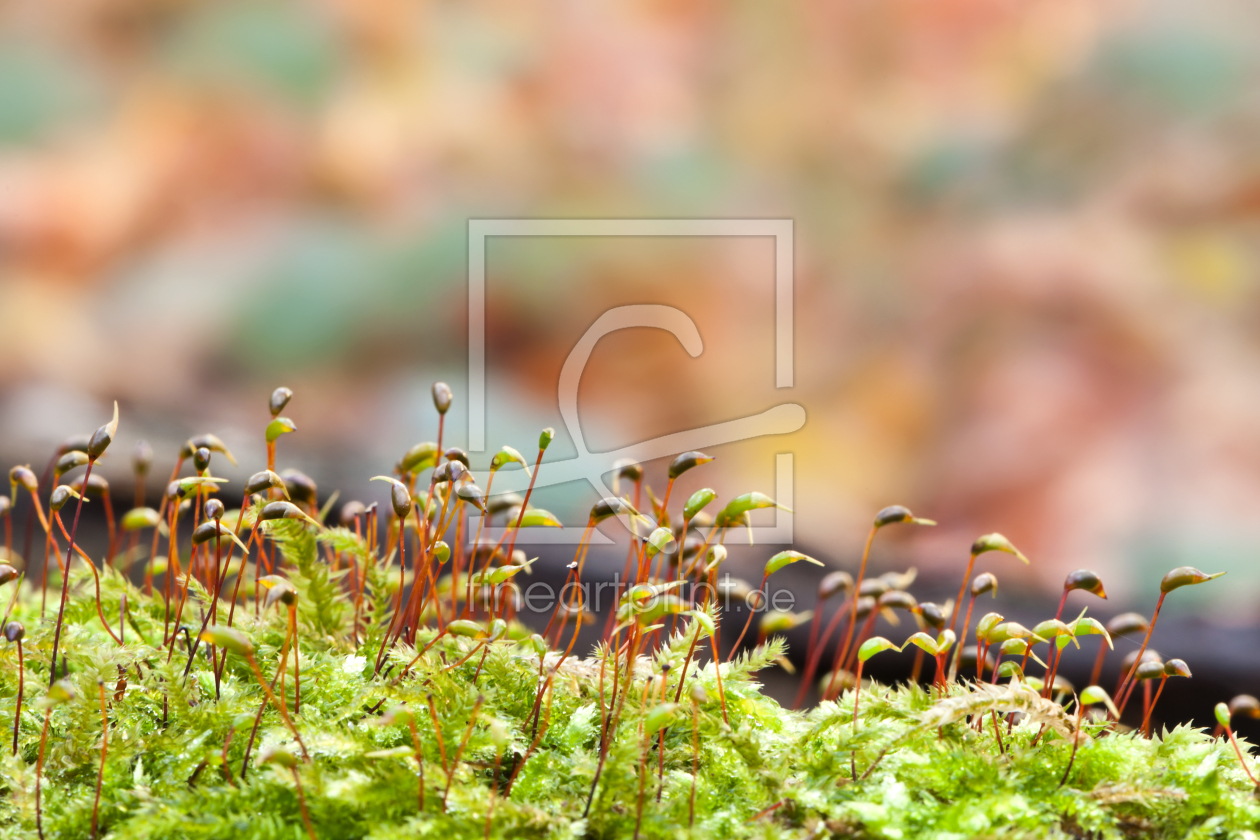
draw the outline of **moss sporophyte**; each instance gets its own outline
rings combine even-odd
[[[777,504],[758,491],[729,498],[696,482],[711,456],[689,451],[672,460],[659,498],[641,464],[617,464],[614,496],[595,503],[569,568],[565,593],[532,629],[521,620],[516,577],[532,574],[536,559],[515,548],[522,528],[557,526],[560,520],[529,502],[554,434],[497,451],[484,474],[473,470],[466,452],[443,444],[444,419],[456,396],[441,382],[433,388],[437,439],[412,446],[380,482],[381,498],[334,507],[310,476],[277,466],[277,439],[296,431],[291,390],[276,389],[258,422],[268,461],[238,492],[239,510],[224,505],[231,483],[213,475],[215,459],[236,460],[218,436],[199,434],[181,446],[157,508],[145,506],[145,479],[159,455],[141,442],[131,458],[137,489],[132,509],[115,513],[108,483],[92,470],[119,433],[119,417],[56,448],[43,475],[17,465],[0,505],[5,531],[0,583],[4,604],[0,706],[11,741],[0,777],[0,837],[110,838],[698,837],[1247,836],[1260,822],[1249,746],[1232,730],[1235,719],[1260,716],[1260,702],[1244,694],[1217,708],[1218,731],[1152,725],[1168,678],[1190,678],[1190,665],[1150,649],[1166,595],[1217,577],[1185,566],[1166,575],[1153,615],[1063,618],[1069,594],[1106,598],[1102,580],[1086,569],[1067,576],[1056,613],[1030,628],[990,611],[971,624],[976,598],[998,596],[999,565],[972,575],[991,551],[1028,560],[1006,537],[991,533],[959,548],[963,588],[944,605],[913,597],[914,571],[867,575],[869,548],[879,530],[892,524],[934,524],[897,505],[876,514],[857,568],[824,572],[810,611],[770,610],[727,627],[720,604],[731,595],[761,607],[762,588],[719,578],[729,534],[740,534],[752,511]],[[624,524],[626,586],[609,617],[597,621],[579,597],[593,530],[614,517]],[[788,711],[760,692],[756,673],[789,662],[783,634],[809,623],[798,707],[815,688],[824,699],[808,711]],[[914,649],[913,679],[895,687],[862,680],[868,659]],[[94,558],[77,542],[83,505],[99,504],[110,524],[107,549]],[[1097,684],[1114,638],[1143,637],[1112,693]],[[1077,690],[1057,673],[1064,656],[1094,659],[1090,684]],[[492,492],[500,469],[526,470],[532,483],[524,495]],[[767,552],[761,584],[787,565],[819,562],[796,551]],[[13,518],[45,539],[27,575],[32,539],[15,551]],[[901,615],[915,623],[902,642],[879,635]],[[1140,686],[1143,708],[1124,718],[1126,704]],[[580,632],[598,640],[591,652],[576,648]]]

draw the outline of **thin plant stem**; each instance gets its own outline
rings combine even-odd
[[[694,827],[695,811],[695,800],[700,756],[699,733],[699,719],[698,704],[693,698],[692,705],[692,736],[693,756],[692,767],[693,771],[690,789],[689,804],[689,828]]]
[[[728,663],[739,648],[751,624],[753,618],[757,609],[765,603],[766,599],[764,588],[768,580],[769,573],[766,572],[755,592],[759,595],[757,607],[748,604],[749,610],[749,614],[744,626],[727,656]]]
[[[299,803],[300,810],[305,827],[309,837],[313,840],[318,840],[308,812],[301,780],[297,767],[292,767],[291,770],[294,780]]]
[[[1124,677],[1116,695],[1118,700],[1117,704],[1118,717],[1123,715],[1136,678],[1137,666],[1141,663],[1143,655],[1147,647],[1167,592],[1161,592],[1142,644],[1134,661],[1134,665]]]
[[[432,695],[427,696],[427,702],[433,724],[435,736],[438,742],[440,755],[443,771],[449,773],[448,764],[445,750],[444,741],[441,731],[441,727]]]
[[[41,797],[42,783],[42,773],[47,739],[52,709],[51,705],[46,711],[41,738],[36,771],[36,818],[38,835],[43,840],[44,836],[42,822],[42,801]]]
[[[968,585],[977,555],[970,552],[969,559],[955,603],[955,607],[951,612],[949,630],[954,631],[959,606],[966,594]],[[956,675],[961,655],[961,643],[954,651],[950,668],[950,678]],[[966,628],[964,627],[964,636]]]
[[[64,613],[69,591],[68,581],[70,564],[73,554],[74,542],[88,483],[95,461],[89,459],[83,481],[85,493],[79,495],[76,507],[76,511],[68,538],[70,543],[67,549],[67,554],[62,579],[62,594],[59,608],[50,660],[52,664],[50,668],[50,686],[56,682],[56,670],[55,666],[64,619]]]
[[[460,760],[471,735],[484,699],[479,695],[470,714],[470,718],[463,736],[451,763],[442,799],[442,812],[446,812],[449,793]]]
[[[1104,661],[1108,648],[1106,640],[1100,636],[1100,641],[1099,650],[1094,663],[1090,678],[1089,685],[1098,685]]]
[[[1232,730],[1232,727],[1226,726],[1225,731],[1238,756],[1241,765],[1248,776],[1256,787],[1260,790],[1260,783],[1253,774],[1251,770],[1248,766],[1247,762]]]
[[[286,725],[293,734],[301,750],[304,761],[309,761],[309,754],[297,729],[290,718],[285,706],[281,704],[264,678],[255,659],[252,654],[247,654],[246,659],[267,696],[280,713]]]
[[[1166,683],[1168,678],[1166,674],[1161,677],[1158,688],[1152,701],[1139,728],[1144,731],[1148,740],[1151,736],[1150,727],[1152,714]]]
[[[19,728],[24,690],[24,656],[22,640],[18,638],[17,642],[18,658],[18,687],[13,732],[12,755],[17,756],[18,749]]]
[[[1084,707],[1080,704],[1079,697],[1077,697],[1077,711],[1076,730],[1074,734],[1072,753],[1059,784],[1058,787],[1062,788],[1068,779],[1078,750]]]
[[[418,784],[418,808],[419,812],[423,813],[425,800],[425,787],[423,754],[416,724],[415,725],[414,715],[408,715],[408,722],[409,728],[412,738],[418,770],[419,777]]]
[[[102,724],[102,739],[101,754],[91,822],[91,838],[97,838],[98,816],[108,744],[108,719],[104,683],[99,681],[98,686]]]

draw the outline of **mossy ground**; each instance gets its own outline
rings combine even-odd
[[[1183,726],[1148,740],[1132,733],[1084,739],[1067,784],[1059,784],[1070,755],[1071,716],[1017,687],[979,692],[962,683],[942,702],[920,687],[864,688],[857,728],[852,724],[852,692],[807,712],[790,712],[759,692],[754,675],[782,650],[778,640],[722,668],[728,723],[724,721],[714,667],[689,668],[710,698],[698,707],[699,774],[695,779],[695,824],[689,823],[693,759],[692,707],[685,698],[664,738],[664,781],[658,783],[655,741],[647,749],[648,776],[639,773],[644,747],[644,686],[671,659],[671,695],[684,659],[692,626],[680,621],[678,635],[654,657],[642,659],[589,813],[582,816],[597,768],[602,705],[599,658],[570,659],[555,676],[542,738],[504,797],[506,782],[533,741],[530,719],[538,685],[539,660],[527,644],[504,640],[451,669],[476,642],[446,635],[400,680],[372,676],[376,634],[356,647],[349,631],[350,611],[308,537],[283,542],[300,599],[302,709],[295,719],[313,759],[299,768],[313,825],[319,838],[630,837],[643,780],[642,837],[978,837],[1250,837],[1260,822],[1260,807],[1229,743]],[[102,738],[98,679],[104,682],[110,730],[100,810],[101,836],[116,838],[304,838],[293,775],[273,765],[257,766],[261,748],[292,741],[275,709],[265,711],[247,771],[241,765],[263,694],[244,660],[230,655],[217,701],[212,670],[203,645],[185,682],[186,647],[177,643],[171,662],[160,645],[166,608],[111,570],[104,573],[104,614],[116,621],[124,591],[130,618],[122,648],[105,636],[97,615],[91,576],[77,563],[62,645],[79,698],[52,710],[42,797],[46,838],[88,837]],[[35,837],[35,779],[55,610],[40,617],[38,598],[26,595],[14,613],[26,626],[26,693],[16,758],[3,748],[0,837]],[[253,639],[266,678],[274,676],[285,631],[284,614],[275,610],[255,620],[252,602],[241,602],[235,623]],[[379,711],[403,704],[415,712],[424,755],[425,811],[417,811],[417,774],[408,727],[378,725]],[[0,650],[0,724],[10,727],[17,686],[16,645]],[[479,695],[484,699],[441,808],[448,779],[426,703],[432,694],[448,762],[458,748]],[[1027,712],[998,747],[988,709]],[[194,584],[184,622],[197,627],[207,596]],[[391,653],[395,676],[416,651],[402,645]],[[980,711],[989,722],[977,733],[966,720]],[[227,774],[215,763],[229,737]],[[286,676],[287,702],[293,709],[293,674]],[[118,697],[119,667],[126,668],[126,686]],[[391,591],[378,576],[378,601]],[[609,666],[602,695],[612,691]]]

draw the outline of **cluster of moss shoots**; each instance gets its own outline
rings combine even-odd
[[[214,434],[195,436],[182,447],[158,508],[143,505],[152,451],[136,446],[136,505],[116,520],[107,482],[92,471],[117,434],[118,415],[92,435],[64,442],[40,478],[28,467],[12,468],[10,497],[0,497],[6,552],[0,583],[8,587],[0,693],[13,742],[4,753],[0,835],[18,837],[232,837],[747,836],[967,836],[1000,832],[1074,836],[1233,836],[1260,821],[1250,757],[1229,726],[1234,715],[1260,716],[1260,704],[1245,695],[1218,707],[1215,734],[1184,726],[1152,732],[1152,714],[1167,679],[1191,676],[1185,661],[1161,659],[1148,645],[1167,594],[1217,577],[1187,566],[1168,572],[1153,614],[1062,620],[1071,592],[1106,598],[1099,576],[1084,570],[1068,575],[1056,615],[1030,629],[990,611],[971,625],[976,598],[998,594],[993,572],[972,576],[977,558],[994,551],[1028,560],[1000,533],[980,537],[972,546],[957,599],[943,605],[919,602],[907,591],[914,573],[865,574],[871,543],[884,526],[931,523],[896,505],[876,515],[855,577],[839,570],[823,577],[814,612],[750,611],[726,647],[717,597],[726,538],[775,501],[760,493],[741,494],[716,510],[717,492],[701,488],[671,511],[676,481],[712,459],[695,451],[674,458],[659,500],[637,464],[619,464],[615,475],[633,490],[594,505],[565,583],[581,583],[591,532],[614,517],[626,527],[625,586],[615,613],[598,619],[569,585],[540,633],[522,624],[516,576],[532,564],[515,546],[521,528],[560,525],[529,500],[553,432],[544,429],[534,459],[503,446],[478,487],[463,450],[441,446],[450,388],[434,385],[439,439],[412,447],[387,477],[388,503],[334,506],[305,474],[276,471],[276,441],[297,427],[283,414],[292,394],[277,388],[265,432],[269,464],[246,483],[242,510],[225,510],[210,461],[234,456]],[[755,673],[787,662],[783,632],[811,622],[798,707],[815,684],[823,700],[808,711],[787,710],[760,692]],[[863,666],[873,655],[915,647],[912,679],[897,688],[862,682]],[[75,543],[82,506],[97,498],[109,519],[109,548],[99,564]],[[13,545],[18,498],[28,503],[25,557],[35,521],[44,537],[43,573],[28,578]],[[1077,690],[1057,674],[1061,660],[1092,634],[1099,645],[1089,686]],[[1105,655],[1121,635],[1142,636],[1111,693],[1098,684]],[[768,577],[792,562],[821,563],[796,551],[771,556],[759,586],[721,584],[759,608]],[[871,631],[900,611],[920,629],[899,645]],[[529,471],[529,491],[492,495],[495,474],[505,467]],[[583,626],[602,629],[598,646],[585,657],[573,652]],[[1141,697],[1141,723],[1119,723],[1135,693]],[[499,521],[501,539],[483,538],[483,524]],[[840,601],[824,628],[824,606]]]

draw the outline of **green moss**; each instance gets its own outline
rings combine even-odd
[[[1070,780],[1058,786],[1069,756],[1072,718],[1015,686],[977,692],[965,683],[940,702],[918,687],[864,689],[858,726],[852,724],[852,692],[807,713],[788,712],[760,693],[753,677],[782,651],[776,640],[723,669],[728,721],[724,723],[713,665],[689,669],[711,698],[698,707],[699,749],[694,836],[775,837],[859,836],[896,838],[996,836],[1247,837],[1260,820],[1260,808],[1229,744],[1184,726],[1150,740],[1131,734],[1088,737],[1101,726],[1088,725]],[[402,644],[391,653],[392,676],[372,678],[373,648],[351,643],[349,605],[336,594],[336,575],[315,559],[316,543],[293,534],[281,540],[300,591],[302,704],[296,722],[313,757],[299,772],[318,837],[471,837],[488,834],[503,837],[625,837],[634,834],[641,758],[642,685],[663,661],[672,661],[671,682],[677,679],[690,637],[686,626],[654,660],[642,659],[588,816],[582,817],[597,767],[601,724],[600,661],[570,659],[554,679],[546,731],[505,798],[502,789],[533,741],[530,717],[538,681],[538,659],[526,644],[505,640],[492,645],[478,673],[480,654],[449,670],[476,642],[445,636],[400,681],[394,677],[416,651]],[[157,642],[162,638],[166,607],[160,597],[147,597],[112,570],[104,572],[104,614],[116,618],[125,591],[131,619],[124,648],[114,644],[99,626],[90,578],[80,566],[73,579],[63,646],[79,699],[53,709],[43,792],[46,837],[88,837],[102,735],[97,680],[105,682],[110,728],[100,815],[103,836],[122,838],[303,838],[294,778],[287,771],[255,764],[262,747],[291,741],[275,709],[266,709],[247,772],[241,763],[263,694],[244,660],[230,655],[218,697],[204,644],[185,682],[186,649],[179,643],[169,664]],[[46,690],[54,614],[40,618],[37,598],[27,595],[14,613],[27,626],[26,693],[17,757],[3,750],[0,837],[27,837],[35,833],[35,768],[44,713],[35,702]],[[659,803],[655,740],[649,748],[641,837],[687,836],[693,760],[691,708],[685,703],[664,737],[664,772]],[[286,627],[278,610],[255,620],[252,603],[239,605],[235,623],[252,638],[266,677],[273,677]],[[402,704],[415,712],[424,757],[426,810],[418,813],[416,767],[407,726],[378,726],[378,711]],[[447,779],[425,701],[432,693],[448,758],[453,758],[479,694],[485,699],[441,809]],[[1026,711],[998,750],[991,715],[980,733],[967,724],[967,714]],[[8,727],[17,687],[16,645],[4,647],[0,684]],[[207,596],[195,588],[184,618],[199,617]],[[215,763],[230,735],[226,756],[232,779]],[[120,666],[127,669],[126,687],[116,700]],[[495,731],[507,733],[507,744],[496,747]],[[292,709],[293,674],[285,686]],[[1034,747],[1042,720],[1050,724]]]

